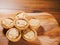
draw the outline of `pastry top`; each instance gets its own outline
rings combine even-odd
[[[36,39],[37,35],[38,34],[34,31],[36,30],[32,30],[28,29],[24,31],[23,32],[23,38],[28,41],[32,41]]]
[[[13,27],[14,21],[15,20],[8,18],[6,18],[2,20],[2,26],[5,28],[9,28]]]
[[[25,19],[27,14],[23,12],[18,13],[15,17],[15,19],[22,19],[20,18]]]
[[[15,42],[19,41],[21,38],[21,32],[19,32],[16,28],[12,28],[8,30],[6,34],[6,36],[10,41]]]
[[[35,27],[40,25],[40,21],[37,19],[31,19],[29,22],[30,26],[34,26]]]
[[[17,29],[16,28],[12,28],[8,30],[7,33],[8,37],[12,39],[17,38],[19,35],[19,33]]]
[[[4,19],[3,22],[3,24],[6,24],[7,26],[11,24],[13,21],[9,19]]]
[[[19,19],[15,21],[15,27],[19,29],[20,30],[24,30],[29,26],[28,21],[29,20],[23,19]]]
[[[27,25],[27,22],[24,20],[16,20],[16,25],[20,27],[23,27]]]
[[[34,32],[32,31],[30,31],[25,34],[24,35],[25,38],[29,40],[34,38]]]

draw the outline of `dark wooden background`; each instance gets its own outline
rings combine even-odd
[[[6,9],[17,10],[21,10],[27,12],[47,12],[53,14],[60,24],[60,0],[0,0],[0,9]]]

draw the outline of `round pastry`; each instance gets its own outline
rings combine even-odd
[[[8,30],[6,34],[6,36],[9,40],[13,42],[18,42],[16,41],[20,40],[21,36],[21,32],[17,32],[19,31],[15,28],[12,28]]]
[[[40,21],[37,19],[34,18],[29,21],[29,22],[31,29],[37,30],[40,26]]]
[[[1,21],[3,27],[6,29],[12,28],[14,25],[14,20],[11,18],[6,18]]]
[[[25,30],[29,25],[27,20],[25,19],[19,19],[15,21],[15,27],[20,30]]]
[[[20,19],[21,18],[25,19],[27,14],[23,12],[18,13],[15,17],[15,19]]]
[[[23,33],[23,37],[26,41],[31,42],[36,40],[37,36],[37,32],[34,30],[26,29],[28,30],[24,30]]]

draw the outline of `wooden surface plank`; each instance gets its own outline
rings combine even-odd
[[[0,39],[4,39],[5,38],[5,40],[2,42],[1,41],[1,45],[3,43],[3,45],[4,45],[4,44],[7,45],[7,44],[12,45],[18,45],[16,44],[21,45],[19,44],[24,45],[35,45],[35,44],[31,44],[22,39],[19,41],[15,43],[9,41],[9,42],[8,44],[7,40],[8,41],[6,38],[7,37],[5,37],[2,35],[4,38],[1,37],[0,38]],[[26,13],[30,16],[31,16],[35,17],[33,16],[38,17],[41,18],[39,19],[44,18],[44,21],[46,18],[46,21],[48,17],[50,20],[50,18],[54,19],[52,15],[48,13],[44,12],[40,13]],[[16,11],[15,13],[11,14],[13,13],[9,14],[11,13],[6,14],[8,13],[5,14],[1,13],[0,15],[0,19],[2,15],[2,17],[9,17],[15,15],[16,15]],[[50,29],[45,27],[47,27],[48,26],[44,26],[46,29]],[[51,28],[53,26],[49,26]],[[51,22],[53,22],[52,20]],[[40,17],[40,16],[41,16],[42,17]],[[54,21],[54,23],[55,23],[55,22]],[[57,24],[56,23],[56,25],[57,25]],[[1,32],[1,34],[2,34],[2,33]],[[38,44],[36,44],[36,45],[37,45]],[[5,44],[5,43],[6,43],[6,44]]]

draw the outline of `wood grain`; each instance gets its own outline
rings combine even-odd
[[[44,30],[48,31],[47,30],[50,30],[58,26],[58,24],[54,17],[52,16],[53,15],[45,12],[42,12],[42,13],[27,13],[28,16],[27,18],[30,19],[34,17],[40,19],[40,23],[41,25],[44,28]],[[19,41],[15,43],[9,41],[9,45],[17,45],[17,44],[20,45],[21,44],[21,45],[35,45],[35,44],[31,44],[25,41],[24,39],[22,39]],[[0,18],[11,17],[11,16],[15,16],[17,12],[14,13],[11,13],[12,14],[8,13],[8,14],[6,13],[6,14],[0,13],[0,15],[1,17]],[[6,38],[3,36],[4,38],[1,38],[3,39]],[[3,34],[2,32],[1,34]],[[8,42],[6,42],[8,44]],[[7,39],[5,40],[6,41]],[[52,28],[52,27],[54,27]],[[29,17],[29,18],[28,17]],[[3,43],[3,42],[2,43]],[[23,44],[22,43],[23,43]],[[36,45],[37,45],[37,44]]]

